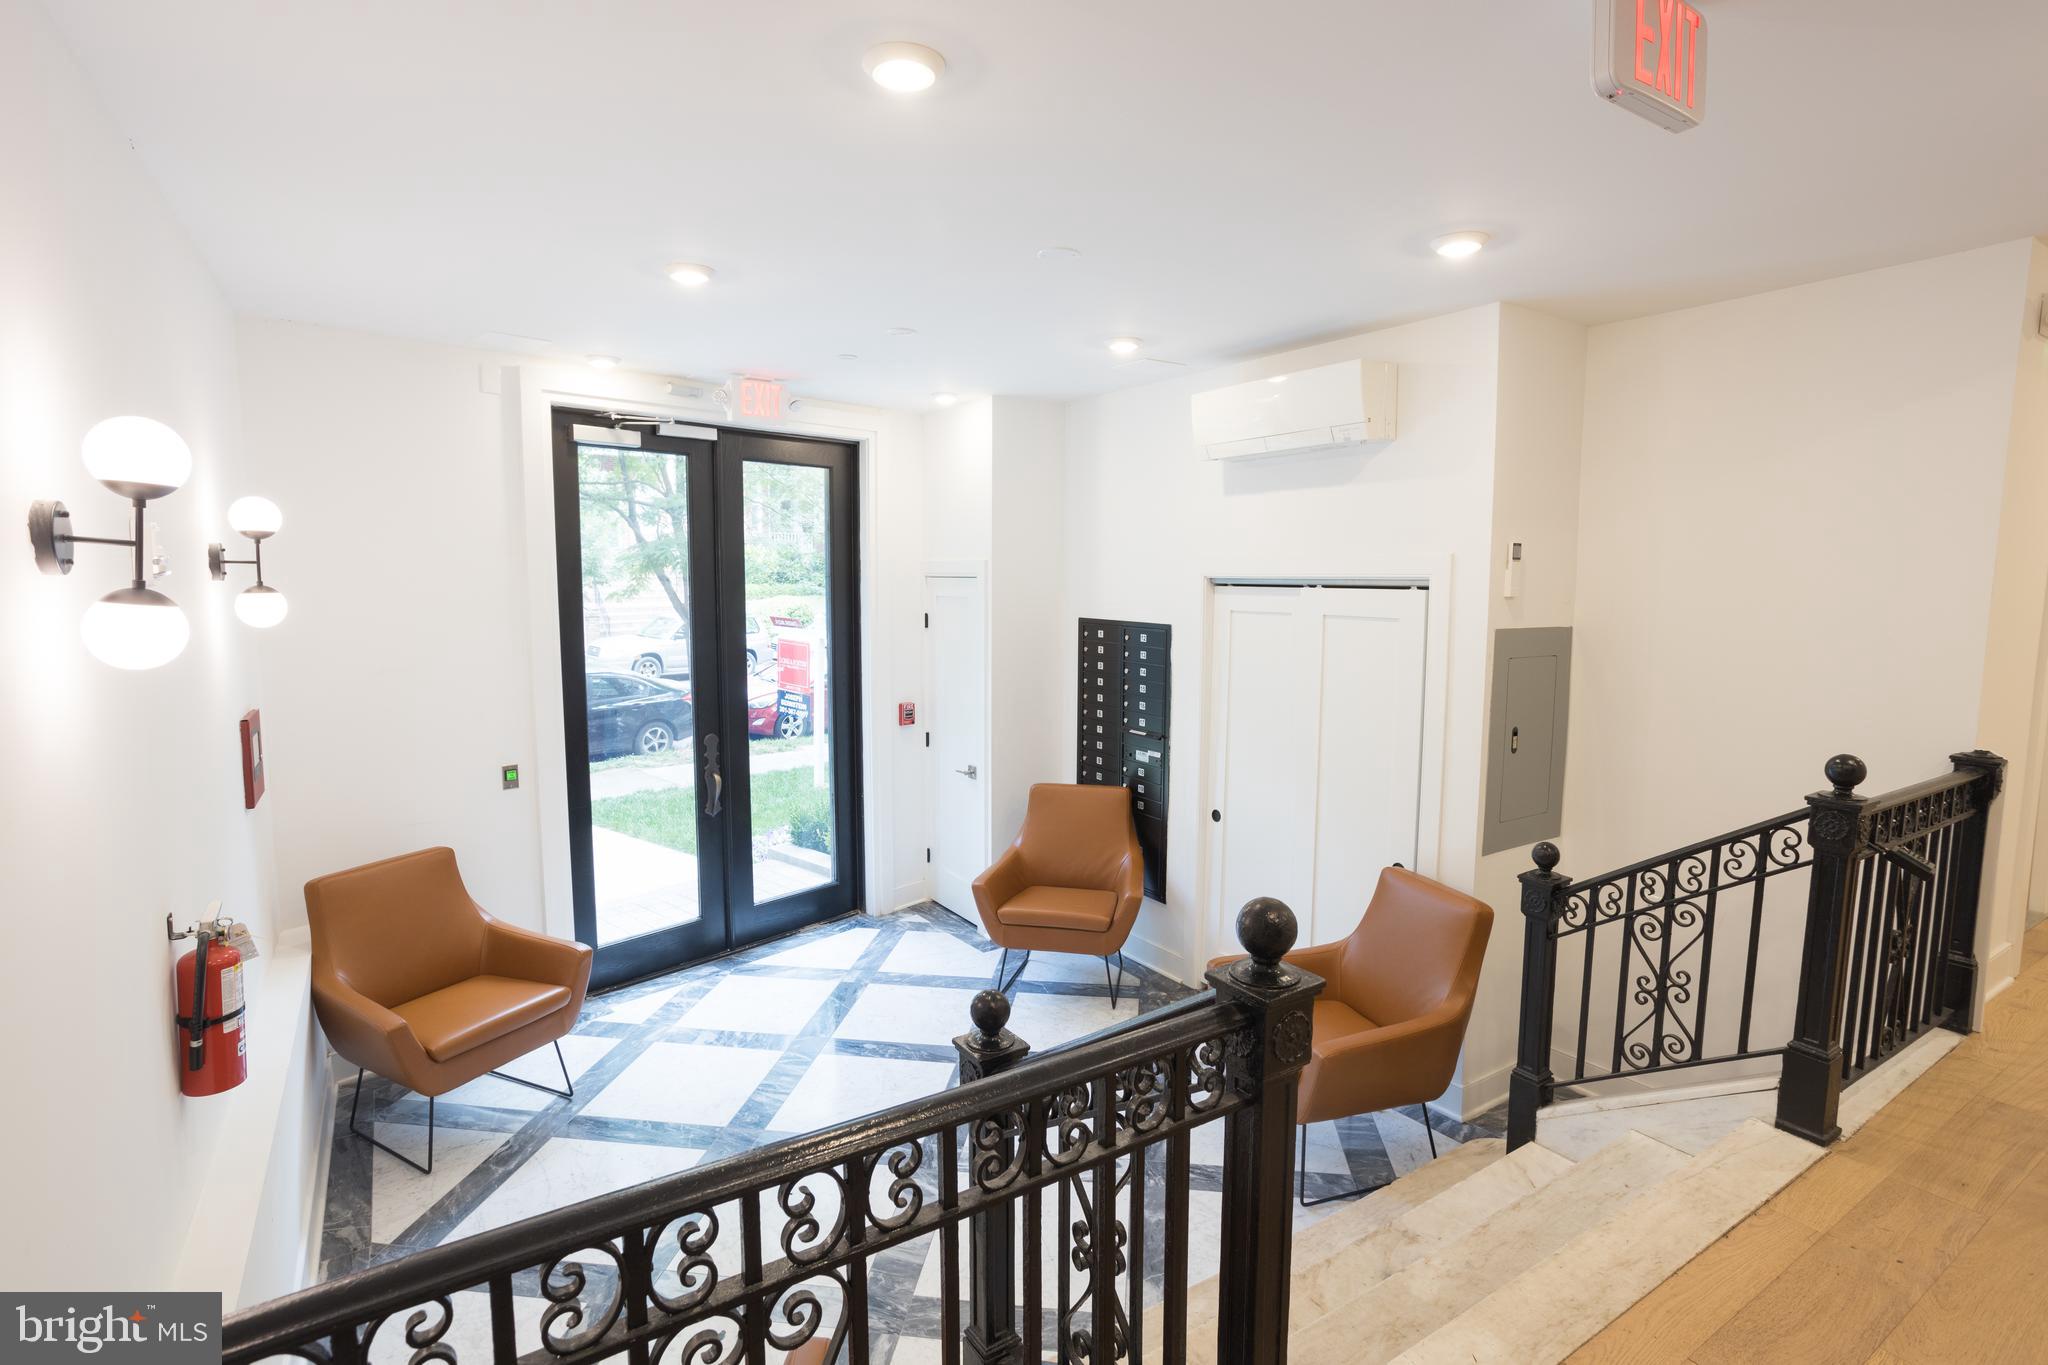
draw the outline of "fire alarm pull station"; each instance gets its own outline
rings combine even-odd
[[[898,720],[899,726],[906,727],[913,726],[916,722],[916,711],[915,704],[911,702],[900,702],[898,709]]]
[[[245,926],[220,913],[220,901],[209,904],[206,918],[184,931],[175,930],[171,916],[166,914],[166,933],[171,942],[193,937],[198,944],[179,959],[174,970],[176,1034],[181,1042],[179,1074],[181,1092],[190,1098],[218,1094],[240,1085],[247,1077],[247,1044],[243,964],[257,956],[256,944]]]

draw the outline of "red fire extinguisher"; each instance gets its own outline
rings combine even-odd
[[[230,918],[208,919],[182,933],[169,933],[172,939],[195,937],[198,945],[179,959],[174,971],[180,1084],[183,1095],[195,1097],[218,1094],[241,1084],[247,1077],[247,1051],[242,954],[229,939]]]

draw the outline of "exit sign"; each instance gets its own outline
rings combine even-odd
[[[778,421],[783,417],[783,384],[777,381],[742,377],[737,381],[738,415],[743,418]]]
[[[1703,116],[1706,88],[1707,22],[1700,10],[1682,0],[1595,0],[1593,80],[1596,91],[1604,98],[1675,133],[1697,126]]]

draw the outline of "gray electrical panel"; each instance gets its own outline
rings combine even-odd
[[[1494,641],[1485,817],[1481,852],[1489,854],[1556,837],[1561,827],[1572,636],[1570,627],[1499,629]]]

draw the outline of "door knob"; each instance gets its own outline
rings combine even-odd
[[[976,765],[970,764],[965,767],[955,770],[959,773],[972,779],[978,776]]]

